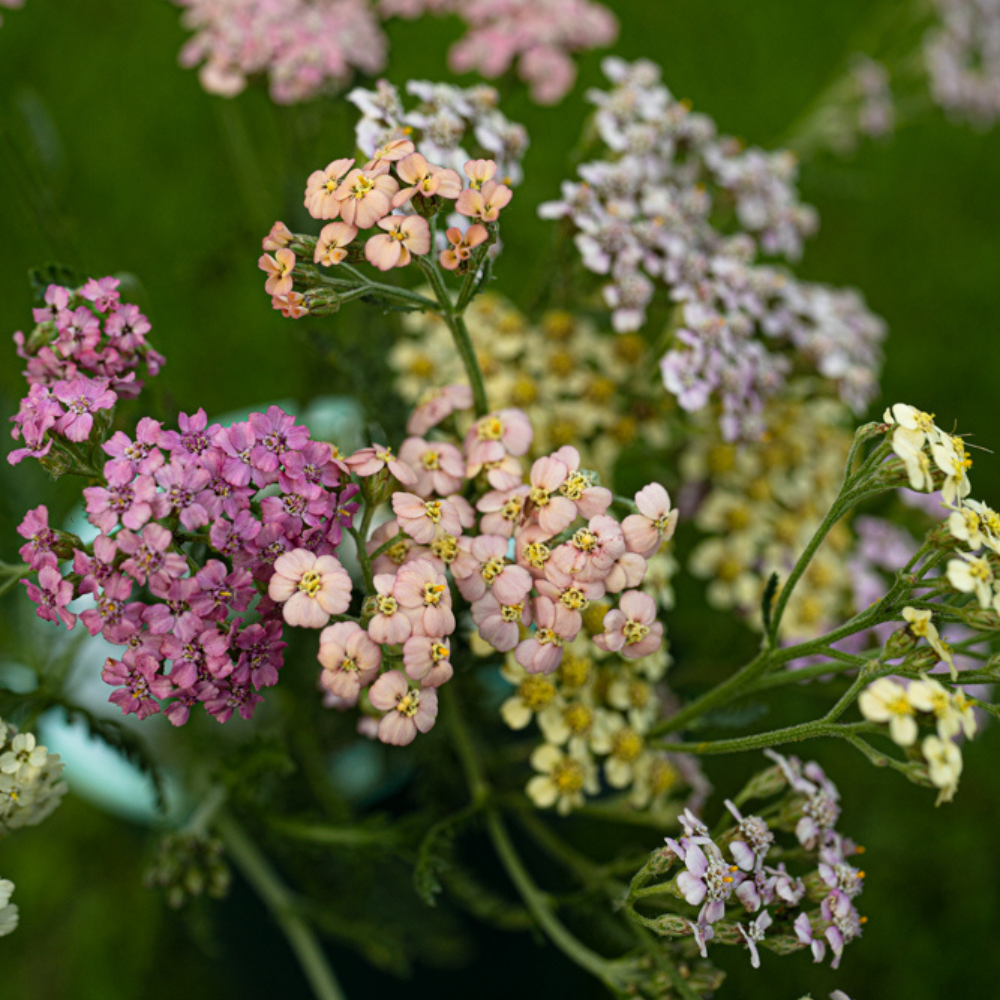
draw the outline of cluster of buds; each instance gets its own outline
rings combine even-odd
[[[328,268],[344,263],[365,260],[382,272],[409,265],[415,257],[422,257],[432,250],[432,235],[428,220],[450,202],[458,214],[473,223],[464,231],[455,226],[447,230],[448,247],[440,252],[440,265],[450,271],[465,271],[475,249],[493,239],[500,210],[511,201],[512,189],[494,179],[498,167],[493,160],[468,160],[462,165],[466,184],[456,171],[429,163],[409,139],[394,139],[381,148],[360,168],[352,158],[337,159],[309,176],[304,204],[314,219],[326,221],[317,239],[295,235],[278,221],[263,242],[265,253],[259,258],[259,266],[267,275],[265,291],[272,296],[273,307],[296,319],[310,311],[312,296],[294,290],[297,275],[310,287],[316,269],[296,267],[297,257],[292,247],[312,249],[313,263]],[[360,230],[381,229],[372,236],[359,238]]]
[[[101,533],[89,544],[51,528],[44,505],[28,512],[18,531],[27,540],[20,552],[36,575],[24,581],[41,617],[73,627],[78,616],[66,606],[75,598],[89,595],[94,605],[78,613],[85,629],[127,649],[121,659],[108,658],[102,676],[116,689],[109,700],[141,718],[160,711],[159,701],[170,702],[165,712],[172,723],[182,726],[197,703],[222,723],[236,711],[248,719],[261,699],[258,690],[276,683],[284,649],[281,612],[265,594],[283,554],[301,549],[314,558],[336,563],[334,554],[358,507],[353,486],[339,487],[347,468],[334,457],[330,444],[313,441],[308,430],[276,406],[231,426],[209,425],[204,411],[179,417],[179,430],[168,430],[149,417],[139,421],[134,439],[119,431],[99,446],[108,457],[97,485],[83,489],[88,521]]]
[[[601,157],[579,167],[580,181],[563,183],[563,199],[540,206],[543,217],[569,220],[585,268],[611,280],[601,289],[617,332],[641,328],[658,287],[676,304],[671,330],[674,339],[661,364],[665,386],[685,411],[698,411],[713,403],[727,440],[759,435],[762,402],[777,393],[795,369],[829,379],[852,408],[862,411],[874,394],[884,328],[854,292],[799,281],[788,271],[758,260],[762,256],[799,257],[804,239],[816,228],[815,212],[800,203],[795,184],[796,162],[790,153],[746,149],[735,139],[717,135],[714,121],[671,96],[654,64],[609,58],[602,64],[613,88],[588,94],[598,108],[594,121],[604,146]],[[719,218],[736,220],[730,228],[719,229]]]
[[[16,464],[27,457],[47,458],[56,441],[79,443],[88,439],[96,421],[106,423],[118,398],[135,398],[144,384],[135,375],[143,364],[151,377],[157,374],[165,359],[145,342],[151,325],[136,306],[121,302],[117,278],[88,279],[87,283],[77,289],[51,284],[45,292],[45,306],[32,310],[36,326],[27,337],[19,330],[14,336],[18,355],[26,361],[25,376],[30,388],[14,418],[13,438],[23,439],[25,446],[7,455],[9,463]],[[54,456],[50,463],[59,472]]]
[[[457,73],[474,71],[490,79],[503,75],[516,61],[518,74],[530,86],[532,98],[540,104],[557,104],[573,86],[577,72],[570,54],[614,43],[619,25],[609,9],[591,0],[433,0],[379,0],[381,14],[414,18],[427,13],[459,16],[469,25],[469,32],[453,46],[449,54],[450,68]]]
[[[155,858],[145,872],[144,883],[148,889],[161,889],[165,894],[168,905],[178,910],[191,900],[203,896],[215,899],[223,898],[227,895],[231,879],[231,872],[223,856],[223,845],[220,840],[189,832],[167,833],[158,841]]]
[[[45,746],[38,744],[33,733],[21,733],[0,719],[0,837],[13,830],[39,824],[56,809],[67,789],[65,782],[61,780],[64,765],[58,754],[51,754]]]
[[[200,66],[199,79],[206,92],[232,98],[246,87],[249,78],[267,76],[271,98],[278,104],[289,104],[340,90],[349,83],[356,70],[369,75],[380,72],[386,64],[387,42],[376,14],[365,0],[173,0],[184,10],[183,25],[196,32],[179,53],[182,66]]]
[[[839,966],[845,945],[860,935],[864,919],[858,914],[854,901],[863,888],[864,873],[851,863],[863,850],[835,829],[840,810],[838,789],[815,762],[806,763],[768,751],[777,766],[759,777],[760,792],[786,792],[771,823],[756,815],[743,815],[735,803],[725,801],[735,824],[713,838],[705,824],[688,810],[681,817],[684,833],[679,839],[666,838],[666,848],[656,851],[633,883],[632,900],[654,894],[659,903],[668,892],[698,910],[695,916],[670,911],[643,922],[666,937],[692,937],[705,958],[709,942],[745,945],[755,968],[760,964],[758,944],[782,954],[809,947],[816,962],[823,961],[829,948],[832,968]],[[796,843],[785,847],[778,835],[793,832]],[[805,857],[814,867],[795,875]],[[648,885],[669,875],[669,881]],[[744,923],[737,916],[754,915]]]

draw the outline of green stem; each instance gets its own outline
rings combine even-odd
[[[638,915],[629,910],[628,915],[634,935],[651,957],[656,965],[665,973],[679,996],[685,1000],[702,1000],[685,980],[676,966],[668,957],[648,930],[644,927]]]
[[[436,263],[423,257],[417,257],[417,262],[430,282],[438,303],[438,310],[451,332],[457,350],[465,368],[473,394],[474,406],[476,417],[482,417],[489,411],[484,381],[470,336],[461,312],[453,304]]]
[[[398,543],[406,541],[408,537],[405,533],[401,531],[378,547],[377,549],[370,554],[369,559],[373,561],[386,552]]]
[[[295,839],[316,844],[349,846],[392,845],[396,843],[398,838],[394,832],[388,829],[368,828],[361,826],[337,826],[276,818],[269,818],[269,825],[278,832]]]
[[[346,1000],[313,930],[296,909],[293,894],[280,879],[265,857],[235,819],[226,811],[216,817],[216,826],[231,858],[268,908],[284,933],[298,960],[317,1000]]]
[[[844,724],[817,720],[752,736],[697,743],[676,743],[665,741],[653,745],[659,749],[701,755],[714,755],[756,750],[827,736],[844,738],[862,732],[878,732],[880,727],[876,723],[866,722]]]

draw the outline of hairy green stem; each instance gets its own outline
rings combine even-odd
[[[706,742],[678,743],[662,741],[653,745],[659,749],[701,755],[714,755],[756,750],[827,736],[844,738],[862,732],[878,732],[880,727],[873,722],[845,723],[828,722],[821,719],[751,736]]]
[[[226,846],[228,854],[268,908],[285,935],[299,962],[317,1000],[346,1000],[311,926],[299,913],[292,893],[279,877],[263,854],[235,819],[227,812],[220,812],[216,818],[216,827]]]

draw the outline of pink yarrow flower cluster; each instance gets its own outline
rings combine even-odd
[[[18,531],[26,541],[20,552],[36,576],[24,581],[41,617],[73,627],[79,620],[89,632],[126,649],[119,659],[108,659],[102,677],[116,689],[110,699],[125,711],[145,717],[163,710],[172,723],[182,726],[198,703],[221,723],[238,713],[248,719],[261,699],[260,689],[276,684],[283,659],[285,624],[319,628],[349,607],[352,582],[334,555],[359,506],[353,499],[358,487],[345,482],[348,468],[291,416],[274,406],[229,427],[209,423],[203,410],[180,417],[177,431],[143,417],[132,438],[120,430],[104,442],[103,483],[83,489],[88,521],[101,532],[90,546],[50,528],[45,506],[29,512]],[[93,605],[75,614],[66,605],[85,595]]]
[[[382,272],[403,267],[432,251],[429,218],[450,204],[456,213],[472,221],[465,232],[456,226],[448,229],[449,248],[440,253],[440,264],[448,270],[465,271],[472,259],[474,249],[487,242],[501,211],[512,200],[511,188],[493,179],[497,166],[493,160],[469,160],[464,166],[465,180],[454,170],[429,163],[409,139],[391,139],[360,167],[353,158],[338,159],[309,175],[304,203],[312,218],[325,222],[316,239],[293,235],[283,223],[277,222],[263,242],[264,253],[257,262],[266,275],[265,291],[272,296],[272,306],[295,319],[309,312],[309,292],[295,291],[295,277],[311,282],[313,268],[297,266],[297,256],[290,246],[313,247],[313,263],[327,269],[349,260],[364,260]],[[359,239],[362,230],[379,230]]]
[[[183,24],[196,32],[181,50],[180,61],[186,67],[200,66],[199,77],[205,91],[230,98],[241,92],[252,77],[267,76],[271,98],[279,104],[295,103],[344,88],[357,71],[370,76],[381,71],[386,64],[387,42],[376,14],[365,0],[174,0],[184,9]]]
[[[135,398],[144,384],[135,377],[141,366],[154,377],[166,360],[145,341],[151,325],[136,306],[121,302],[117,278],[90,279],[78,289],[52,284],[46,289],[43,306],[32,311],[36,326],[27,337],[21,330],[14,334],[18,355],[26,361],[25,376],[30,388],[13,419],[12,437],[24,441],[24,447],[7,455],[12,465],[30,456],[40,458],[47,456],[56,437],[75,443],[87,440],[101,411],[110,411],[119,398]]]
[[[530,87],[532,98],[540,104],[557,104],[573,86],[577,74],[571,54],[613,44],[618,34],[618,21],[607,7],[589,0],[381,0],[379,7],[382,14],[414,18],[426,13],[458,15],[469,27],[468,33],[453,46],[449,54],[449,66],[457,73],[475,71],[490,79],[501,76],[516,63],[518,74]]]

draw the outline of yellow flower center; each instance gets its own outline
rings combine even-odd
[[[476,431],[478,440],[500,440],[504,431],[504,425],[501,419],[496,416],[484,418],[478,422]]]
[[[536,632],[536,639],[540,645],[546,645],[551,644],[560,647],[563,645],[564,640],[552,630],[547,628],[538,628]]]
[[[448,659],[450,654],[449,648],[441,643],[436,642],[431,644],[430,651],[432,659],[435,663]]]
[[[506,622],[519,622],[523,613],[523,603],[508,605],[500,605],[501,619]]]
[[[419,707],[419,693],[416,691],[409,691],[404,697],[400,699],[396,706],[396,710],[405,717],[410,718],[416,715]]]
[[[585,773],[581,763],[567,757],[558,762],[552,769],[551,777],[557,788],[561,794],[574,794],[579,792],[583,789],[585,782]]]
[[[509,521],[515,521],[520,518],[523,508],[523,497],[516,495],[507,500],[501,509],[502,518]]]
[[[440,522],[442,506],[441,501],[430,501],[424,503],[426,513],[428,518],[435,524]]]
[[[301,578],[298,584],[298,589],[307,594],[310,598],[314,598],[321,589],[322,585],[322,579],[320,574],[314,570],[308,570]]]
[[[551,551],[547,545],[543,542],[534,542],[526,545],[523,554],[530,564],[536,568],[542,568],[551,555]]]
[[[554,685],[542,676],[530,675],[519,684],[518,695],[527,707],[533,711],[543,708],[552,700],[556,693]]]
[[[378,612],[384,615],[390,616],[398,611],[398,604],[395,598],[390,595],[380,595],[376,601],[376,605]]]
[[[499,557],[492,557],[483,565],[480,572],[483,580],[491,585],[495,580],[503,571],[506,565],[505,560]]]
[[[580,528],[572,537],[571,542],[573,546],[582,552],[589,553],[594,551],[597,547],[599,543],[598,537],[588,528]]]
[[[433,554],[444,562],[449,566],[454,561],[458,554],[459,549],[457,539],[452,535],[445,533],[433,541],[430,547]]]
[[[590,674],[591,666],[590,661],[582,657],[565,655],[560,665],[559,672],[560,683],[566,688],[577,688],[585,684]]]
[[[628,620],[623,628],[626,644],[633,645],[642,641],[649,633],[649,627],[644,624],[630,619]]]
[[[439,606],[442,595],[447,589],[446,584],[433,584],[427,583],[424,588],[424,604],[427,606]]]
[[[356,200],[360,200],[367,196],[371,191],[375,189],[375,185],[373,181],[361,174],[352,186],[351,193]]]
[[[563,605],[571,610],[582,610],[588,607],[589,601],[581,590],[575,586],[565,591],[560,595],[560,600]]]
[[[340,665],[340,669],[344,671],[351,672],[357,671],[359,669],[356,661],[350,657],[345,657]]]
[[[581,499],[583,493],[591,484],[587,476],[579,472],[574,472],[567,479],[560,488],[560,492],[569,499],[575,501]]]
[[[616,732],[612,739],[611,755],[619,760],[630,763],[638,759],[644,748],[644,741],[641,736],[632,729],[626,726]]]
[[[550,501],[550,491],[542,487],[534,487],[530,490],[529,497],[531,502],[538,507],[545,507]]]
[[[592,726],[594,718],[592,710],[582,703],[574,703],[564,708],[563,718],[569,728],[574,735],[581,735],[587,733]]]
[[[424,468],[429,471],[434,471],[440,469],[440,453],[432,450],[427,450],[422,455],[420,461]]]

